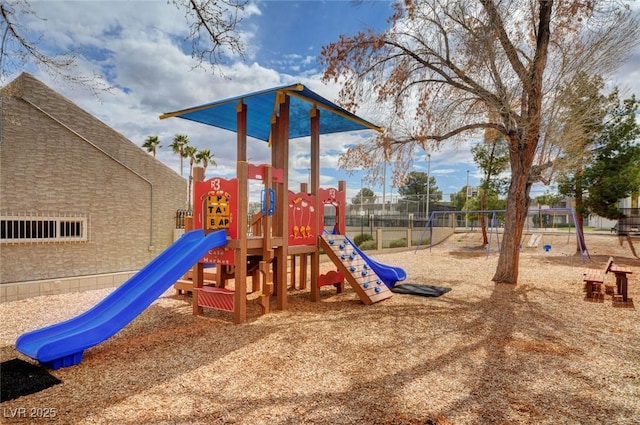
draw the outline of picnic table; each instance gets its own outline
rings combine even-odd
[[[613,264],[609,271],[615,274],[617,290],[617,294],[622,295],[622,301],[627,303],[628,299],[628,280],[627,275],[632,273],[630,268],[614,264]]]
[[[592,298],[601,299],[605,296],[602,292],[602,286],[604,283],[605,275],[610,272],[614,262],[613,256],[609,258],[603,270],[586,269],[583,274],[584,276],[585,287],[587,295],[587,298]]]

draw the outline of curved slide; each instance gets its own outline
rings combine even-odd
[[[84,350],[100,343],[114,335],[136,317],[169,288],[211,249],[227,245],[226,230],[215,231],[207,235],[200,229],[186,233],[148,264],[92,308],[79,316],[57,324],[23,334],[16,341],[16,350],[53,369],[80,364]]]
[[[355,243],[345,236],[345,240],[351,244],[353,248],[377,275],[388,288],[393,288],[398,281],[402,281],[406,279],[407,275],[405,270],[401,268],[380,263],[374,260],[357,247]]]

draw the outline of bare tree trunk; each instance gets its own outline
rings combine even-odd
[[[586,243],[584,239],[583,225],[584,225],[583,211],[585,210],[584,205],[584,201],[582,191],[583,191],[582,176],[582,171],[579,172],[579,177],[576,181],[575,196],[575,205],[576,231],[578,236],[576,246],[576,253],[580,253],[586,251]]]
[[[480,224],[482,229],[483,245],[484,246],[488,245],[488,240],[487,229],[484,212],[480,214]],[[485,207],[486,197],[486,189],[483,189],[480,202],[480,211],[484,211]]]
[[[525,221],[529,204],[527,187],[528,175],[519,170],[518,173],[512,171],[512,177],[511,184],[509,188],[505,218],[504,234],[501,247],[499,259],[495,274],[492,280],[497,283],[517,284],[519,265],[519,253]]]
[[[491,141],[491,151],[489,156],[488,165],[486,172],[486,176],[482,186],[482,192],[480,202],[480,210],[484,211],[486,207],[486,194],[489,189],[490,183],[492,177],[494,164],[494,160],[496,145],[496,139]],[[481,222],[483,241],[483,246],[488,245],[488,241],[485,218],[484,213],[481,213]]]
[[[523,93],[521,100],[522,114],[526,115],[525,126],[512,126],[508,134],[504,134],[509,144],[511,172],[511,182],[508,193],[505,226],[505,232],[496,272],[492,280],[497,283],[503,283],[516,284],[518,279],[519,265],[519,253],[525,221],[530,203],[530,191],[534,180],[530,180],[533,162],[540,135],[542,102],[542,77],[546,63],[550,33],[549,27],[553,2],[541,2],[539,13],[536,54],[528,74],[529,79],[524,86],[528,89]],[[513,117],[505,114],[505,122],[509,122]]]
[[[505,220],[504,233],[499,259],[495,274],[492,280],[497,283],[517,284],[519,269],[519,253],[526,219],[530,203],[530,191],[534,180],[531,179],[531,172],[539,135],[539,113],[536,118],[531,118],[530,125],[526,134],[515,131],[507,136],[510,151],[511,181],[508,192]]]

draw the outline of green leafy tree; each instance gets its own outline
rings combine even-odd
[[[454,207],[455,211],[461,211],[465,210],[465,205],[467,201],[467,192],[470,188],[470,186],[464,186],[461,190],[456,193],[450,194],[450,201]]]
[[[506,210],[506,200],[497,192],[490,188],[486,190],[480,187],[479,196],[475,196],[469,197],[468,201],[464,204],[464,210],[475,211]],[[486,231],[487,224],[485,218],[493,218],[493,213],[472,213],[468,215],[470,220],[479,220],[483,229],[483,236],[487,236]],[[504,212],[500,213],[496,213],[495,218],[498,220],[504,220]],[[485,241],[483,237],[483,246],[488,245],[488,237]]]
[[[594,152],[596,160],[585,169],[585,179],[588,183],[588,196],[587,205],[592,212],[605,218],[614,219],[622,218],[622,214],[618,207],[619,200],[629,196],[640,187],[640,126],[637,119],[637,112],[640,108],[640,103],[634,96],[621,102],[616,102],[608,115],[601,135],[597,141]]]
[[[148,136],[143,143],[142,146],[145,149],[154,156],[155,159],[157,150],[158,149],[162,147],[160,139],[155,135],[151,135],[153,136]]]
[[[584,174],[586,168],[594,159],[594,144],[603,129],[603,123],[611,100],[600,93],[604,87],[604,80],[599,76],[589,76],[580,71],[572,82],[562,89],[560,107],[560,138],[565,141],[559,148],[558,155],[554,167],[558,173],[558,189],[560,194],[572,197],[576,214],[576,231],[582,236],[584,219],[589,215],[589,209],[584,198],[587,185]],[[577,237],[577,253],[587,248],[583,237]]]
[[[364,187],[356,195],[356,196],[352,198],[352,205],[359,205],[374,204],[377,198],[374,192],[369,188]]]
[[[508,180],[504,178],[500,178],[500,174],[506,171],[509,165],[509,158],[508,147],[506,142],[501,134],[496,134],[490,137],[490,133],[485,133],[485,143],[476,145],[471,150],[475,162],[483,172],[483,176],[481,180],[479,203],[479,210],[493,209],[487,205],[487,196],[506,192],[506,188],[508,184]],[[480,214],[480,222],[483,238],[483,246],[488,244],[488,239],[484,214]]]
[[[170,146],[170,147],[174,153],[180,155],[180,175],[183,176],[184,154],[184,150],[189,144],[189,140],[187,135],[181,134],[177,134],[174,138]]]
[[[426,211],[426,200],[428,195],[430,203],[442,200],[442,192],[438,189],[436,177],[432,176],[428,176],[426,173],[413,171],[410,172],[402,185],[398,187],[398,194],[402,196],[402,201],[399,205],[401,210],[409,212]]]
[[[546,192],[545,194],[537,196],[535,199],[536,203],[538,206],[538,214],[533,216],[532,220],[534,224],[540,227],[549,227],[554,225],[556,223],[553,222],[552,215],[542,209],[542,206],[547,206],[553,208],[557,207],[564,197],[562,195]]]
[[[482,190],[481,188],[478,196],[470,196],[468,200],[465,204],[465,209],[474,210],[504,210],[506,206],[506,199],[503,198],[501,194],[491,189],[488,189],[484,197],[484,200],[482,200]],[[481,209],[481,204],[483,206]]]
[[[563,199],[563,195],[552,193],[548,193],[548,192],[543,195],[538,196],[534,199],[539,207],[544,205],[553,208],[557,207]]]
[[[569,150],[565,157],[566,162],[574,166],[568,169],[558,177],[558,189],[561,194],[574,197],[577,219],[576,228],[582,234],[584,217],[593,212],[603,217],[614,219],[621,218],[621,213],[618,207],[619,200],[631,195],[640,186],[640,146],[637,141],[640,136],[640,127],[636,120],[636,112],[640,105],[635,96],[620,102],[618,91],[614,90],[609,96],[597,96],[597,112],[591,115],[594,119],[584,126],[589,137],[583,141],[584,149],[576,154]],[[584,248],[584,238],[578,238],[577,252]],[[580,106],[576,104],[575,109],[581,110]],[[593,95],[583,99],[594,99]],[[588,198],[583,198],[586,192]],[[596,88],[603,88],[601,84]]]
[[[479,196],[473,194],[475,188],[471,186],[464,186],[461,190],[456,193],[450,195],[450,200],[456,211],[474,211],[480,209],[480,200]],[[488,199],[487,208],[492,209],[504,209],[505,201],[495,207],[491,201],[493,198],[493,194],[489,194],[486,199]],[[478,218],[477,214],[469,213],[464,214],[465,225],[468,224],[468,220],[474,220]]]

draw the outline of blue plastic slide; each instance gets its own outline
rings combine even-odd
[[[227,241],[225,230],[218,230],[207,235],[201,229],[188,232],[128,280],[92,308],[79,316],[57,324],[23,334],[16,340],[16,350],[53,369],[80,364],[84,350],[100,343],[114,335],[135,318],[179,279],[211,249],[225,245]]]
[[[345,240],[349,242],[353,247],[353,248],[369,266],[374,271],[387,287],[393,288],[397,282],[405,280],[407,276],[405,270],[401,268],[387,265],[377,262],[368,256],[353,243],[349,238],[345,236]]]

